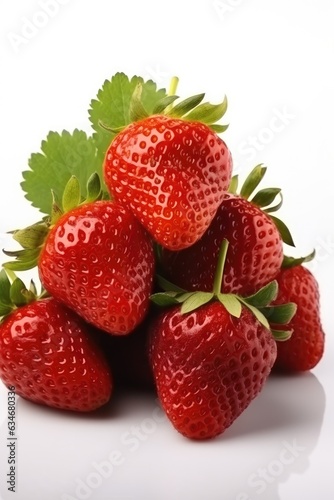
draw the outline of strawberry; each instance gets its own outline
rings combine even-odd
[[[7,268],[15,271],[27,269],[37,264],[41,281],[45,289],[54,297],[70,308],[94,326],[109,333],[123,335],[132,331],[144,318],[148,309],[154,271],[154,256],[152,243],[148,234],[131,212],[116,202],[98,199],[94,201],[78,203],[81,199],[77,179],[71,178],[65,190],[63,204],[64,214],[58,205],[54,204],[50,227],[44,221],[14,233],[14,238],[23,246],[23,250],[4,253],[16,257],[16,261],[3,264]]]
[[[174,427],[183,435],[193,439],[203,439],[212,438],[224,432],[247,407],[260,392],[276,359],[276,344],[273,336],[269,330],[267,320],[254,305],[260,306],[263,314],[266,306],[277,294],[277,285],[273,282],[257,294],[247,299],[243,299],[235,295],[221,293],[221,277],[217,280],[224,258],[224,243],[219,258],[213,293],[203,292],[158,294],[152,299],[162,304],[171,297],[178,304],[160,315],[150,330],[150,358],[158,394],[163,408]],[[286,309],[288,316],[292,316],[295,307],[290,304],[281,307]]]
[[[40,278],[46,290],[53,296],[75,311],[88,322],[107,332],[115,334],[126,334],[132,331],[142,320],[147,312],[153,277],[154,261],[152,244],[146,232],[130,212],[117,203],[106,201],[98,201],[80,206],[63,215],[49,232],[41,251],[38,263]]]
[[[275,365],[275,369],[286,372],[298,372],[310,370],[316,366],[323,357],[325,337],[321,322],[320,313],[320,300],[319,287],[316,278],[307,268],[291,258],[286,261],[290,267],[283,268],[276,277],[279,285],[279,292],[277,297],[273,304],[281,304],[287,301],[291,301],[297,303],[297,311],[289,326],[294,331],[291,337],[287,342],[278,343],[277,359]]]
[[[16,296],[20,295],[19,303],[29,302],[20,307],[11,306],[9,300],[2,301],[2,312],[8,313],[0,323],[0,378],[6,386],[14,386],[16,394],[36,403],[62,409],[84,412],[95,410],[109,401],[113,388],[112,378],[106,359],[94,341],[90,333],[90,327],[76,314],[53,298],[46,298],[29,303],[31,293],[24,289],[22,282],[17,278],[10,287]],[[3,270],[0,276],[2,288],[9,290],[9,283]]]
[[[185,105],[181,103],[166,114],[157,114],[143,118],[129,125],[115,136],[109,147],[105,156],[104,169],[105,182],[111,194],[115,199],[128,207],[158,243],[171,250],[178,250],[188,247],[197,241],[208,227],[227,191],[231,179],[232,161],[228,147],[212,128],[217,128],[190,118],[199,116],[204,120],[210,121],[208,117],[198,112],[196,108],[183,119],[181,115],[189,110],[189,99]],[[204,94],[190,99],[192,103],[198,103]],[[226,101],[221,106],[220,118],[226,109]],[[212,117],[212,107],[208,115]]]
[[[283,223],[266,212],[261,205],[272,201],[279,192],[276,188],[260,191],[253,200],[249,201],[246,197],[250,193],[240,195],[234,194],[227,194],[221,204],[210,226],[200,240],[191,247],[178,252],[172,252],[163,248],[161,255],[161,262],[162,268],[169,280],[188,290],[210,290],[212,285],[218,253],[223,239],[227,239],[231,243],[226,261],[223,283],[224,291],[248,296],[274,279],[281,266],[283,259],[283,241],[279,230],[275,223],[277,221],[281,228]],[[254,182],[264,175],[265,167],[259,166],[254,169],[247,182],[251,179],[254,187]],[[292,244],[291,238],[289,234],[284,240]]]

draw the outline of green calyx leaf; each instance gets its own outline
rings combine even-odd
[[[258,206],[268,213],[275,212],[282,206],[283,198],[280,188],[265,188],[258,191],[251,199],[251,196],[259,185],[264,177],[267,169],[263,164],[256,165],[246,178],[240,190],[240,196],[250,200],[254,204]],[[233,190],[228,190],[236,195],[237,192],[237,188],[232,185]],[[271,206],[275,201],[278,196],[280,201],[275,205]]]
[[[291,256],[284,256],[283,262],[282,264],[282,268],[287,269],[285,268],[290,268],[309,262],[313,260],[316,254],[315,248],[311,253],[304,257],[300,257],[296,258]]]
[[[228,103],[225,95],[223,102],[216,104],[212,104],[208,102],[199,104],[187,114],[183,115],[183,119],[191,121],[198,121],[208,125],[213,128],[214,127],[216,131],[225,131],[228,127],[225,125],[220,125],[216,123],[225,115],[227,108]],[[204,95],[199,93],[199,96],[194,96],[195,98]]]
[[[214,298],[214,294],[213,293],[205,292],[195,292],[190,294],[190,296],[186,297],[184,301],[182,302],[181,311],[182,314],[186,314],[191,312],[203,306],[209,302]]]
[[[268,284],[252,295],[247,297],[247,303],[255,307],[265,307],[277,298],[278,290],[278,283],[274,280]]]
[[[72,176],[67,183],[64,190],[62,198],[62,206],[64,212],[68,212],[79,205],[81,200],[81,192],[79,180],[76,176]]]
[[[202,94],[198,94],[188,98],[180,102],[176,105],[172,107],[168,115],[174,117],[182,117],[192,110],[201,103],[204,98],[205,94],[203,92]]]
[[[293,330],[283,330],[271,329],[271,332],[275,340],[275,341],[279,342],[286,341],[290,339],[293,333]]]
[[[249,199],[249,198],[259,184],[263,178],[266,172],[267,168],[262,164],[258,164],[260,165],[255,166],[245,180],[242,186],[240,191],[240,195],[244,198]]]
[[[219,293],[218,292],[217,297],[219,301],[225,308],[229,313],[231,315],[237,318],[239,318],[242,312],[242,305],[239,299],[239,297],[233,294],[227,294]]]
[[[153,109],[153,114],[163,114],[171,104],[173,104],[175,100],[176,100],[180,97],[176,95],[167,95],[158,102]]]
[[[156,305],[160,307],[169,307],[174,305],[179,304],[179,302],[176,297],[174,293],[163,292],[159,292],[151,295],[150,300]]]
[[[270,214],[270,216],[272,220],[276,226],[279,232],[284,243],[285,243],[290,246],[295,246],[292,236],[289,229],[288,228],[284,222],[280,219]]]
[[[157,283],[161,289],[165,291],[166,292],[185,293],[186,293],[186,290],[182,289],[183,288],[177,286],[166,279],[162,276],[161,275],[157,275],[156,278]]]
[[[18,278],[12,273],[10,273],[13,278],[11,282],[5,269],[0,270],[0,317],[1,321],[9,314],[17,308],[30,303],[38,299],[35,283],[32,280],[28,289],[20,278]]]
[[[134,77],[130,80],[124,73],[117,73],[110,81],[106,81],[97,96],[97,100],[92,100],[89,112],[93,128],[95,132],[94,137],[99,155],[102,161],[111,142],[115,136],[129,124],[155,114],[163,114],[170,117],[193,121],[199,121],[209,126],[218,133],[222,133],[227,129],[227,125],[223,125],[216,123],[225,115],[227,108],[227,97],[220,104],[212,104],[208,102],[202,103],[206,94],[200,93],[175,103],[179,98],[176,94],[178,82],[178,77],[172,77],[168,95],[165,89],[157,90],[155,85],[152,81],[144,82],[140,77]]]
[[[41,245],[42,245],[49,230],[48,224],[46,220],[42,221],[34,224],[24,229],[12,231],[13,239],[20,244],[22,248],[28,250],[32,250]]]
[[[4,263],[3,266],[6,270],[17,271],[24,271],[37,267],[40,253],[50,229],[60,218],[63,214],[70,211],[81,204],[93,202],[102,198],[103,193],[101,187],[100,179],[96,171],[88,179],[86,188],[87,198],[82,199],[80,183],[76,176],[71,177],[65,186],[61,205],[57,199],[56,194],[52,191],[52,200],[51,217],[46,217],[41,221],[24,229],[12,231],[13,239],[19,243],[23,249],[11,251],[3,250],[6,255],[15,259],[15,260]]]
[[[281,195],[281,189],[279,188],[268,188],[258,191],[255,195],[251,200],[251,202],[260,207],[266,207],[272,204],[278,195]],[[269,208],[268,211],[270,210]]]
[[[260,323],[266,328],[267,328],[269,331],[270,327],[269,323],[263,312],[258,309],[246,300],[239,298],[239,299],[243,305],[245,305],[253,314],[259,322]]]
[[[238,175],[234,175],[231,179],[230,186],[229,184],[228,192],[232,194],[237,194],[238,187],[239,177]]]
[[[292,303],[284,303],[286,304],[268,306],[262,309],[261,310],[267,319],[270,323],[279,324],[288,324],[294,316],[297,310],[297,304],[290,302]]]
[[[158,284],[165,292],[156,293],[151,296],[151,300],[158,306],[165,307],[180,305],[180,310],[181,314],[187,314],[196,310],[215,300],[219,301],[230,315],[237,319],[241,316],[243,306],[251,311],[260,324],[271,331],[270,323],[286,325],[290,322],[296,311],[296,304],[290,303],[279,305],[271,305],[278,295],[278,282],[275,280],[269,283],[253,294],[247,297],[242,297],[236,294],[226,294],[221,291],[223,272],[229,245],[228,240],[223,240],[218,257],[212,292],[208,292],[196,291],[188,292],[174,285],[159,275],[157,279]],[[285,338],[289,338],[291,331],[285,334],[281,333],[281,341]],[[279,336],[279,332],[274,334]]]
[[[251,196],[262,180],[266,172],[267,168],[261,164],[259,164],[252,170],[245,180],[240,190],[240,196],[248,200],[252,203],[260,208],[269,215],[276,226],[281,236],[283,242],[290,246],[295,246],[292,236],[288,228],[284,222],[272,214],[280,209],[283,203],[283,196],[280,188],[266,188],[259,191],[250,199]],[[237,180],[232,179],[229,190],[230,193],[237,194]],[[278,202],[276,202],[276,198],[278,198]]]
[[[140,120],[148,117],[149,115],[144,106],[141,99],[143,88],[142,82],[138,82],[131,97],[129,111],[129,115],[131,122],[139,121]]]

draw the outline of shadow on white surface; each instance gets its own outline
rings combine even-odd
[[[199,443],[185,439],[175,431],[161,411],[153,393],[124,393],[116,396],[108,406],[90,415],[84,415],[41,407],[19,398],[17,402],[17,490],[15,494],[8,491],[5,478],[7,452],[5,445],[7,434],[6,422],[0,427],[1,499],[30,500],[203,500],[291,500],[295,498],[293,492],[285,497],[280,491],[280,484],[287,482],[293,474],[305,474],[310,465],[310,459],[321,431],[325,406],[325,392],[319,381],[312,373],[301,376],[287,377],[271,376],[262,393],[222,436],[214,440]],[[302,500],[309,500],[307,490]]]

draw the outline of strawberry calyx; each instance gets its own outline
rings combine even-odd
[[[311,253],[305,256],[299,257],[288,256],[284,255],[282,266],[283,270],[284,269],[295,267],[304,263],[307,263],[311,261],[315,258],[316,253],[315,248]]]
[[[151,113],[146,110],[142,100],[142,95],[143,85],[140,81],[136,86],[132,94],[129,107],[130,123],[136,122],[155,115],[161,115],[191,121],[204,123],[217,133],[223,133],[229,126],[217,123],[225,114],[228,106],[227,97],[225,96],[222,102],[217,104],[213,104],[209,102],[203,102],[206,93],[200,93],[175,103],[180,97],[174,93],[177,91],[178,80],[177,76],[171,79],[169,93],[157,102]],[[116,127],[109,127],[100,120],[99,124],[101,128],[114,134],[121,132],[126,126]]]
[[[236,194],[246,199],[263,210],[272,220],[276,226],[282,238],[283,242],[290,246],[295,247],[295,244],[289,229],[283,221],[272,214],[280,209],[283,203],[283,196],[280,188],[275,187],[265,188],[260,190],[254,194],[256,189],[262,180],[268,168],[262,164],[256,165],[246,178],[239,190],[238,189],[239,179],[238,175],[233,176],[230,183],[229,190],[230,194]]]
[[[167,307],[175,305],[181,305],[181,314],[187,314],[197,309],[214,300],[218,300],[233,317],[240,318],[242,307],[246,307],[253,313],[256,318],[263,326],[271,331],[275,339],[281,341],[289,339],[292,335],[292,331],[279,330],[271,328],[270,323],[274,323],[280,325],[285,325],[289,323],[296,312],[297,308],[295,303],[288,303],[280,305],[270,305],[278,296],[278,284],[276,280],[272,281],[252,295],[247,297],[242,297],[239,295],[231,293],[226,294],[221,291],[224,267],[229,244],[225,238],[220,248],[214,280],[212,292],[207,292],[197,291],[189,292],[179,287],[175,286],[164,278],[158,275],[158,284],[164,291],[151,295],[151,299],[153,303],[161,307]]]
[[[24,271],[29,270],[37,266],[39,256],[47,236],[50,230],[57,222],[61,216],[79,205],[96,201],[103,198],[105,194],[101,188],[101,180],[96,172],[89,177],[87,184],[87,194],[85,198],[82,197],[79,180],[76,176],[72,176],[67,183],[64,190],[61,202],[57,200],[54,192],[52,192],[52,204],[51,215],[45,217],[41,220],[23,229],[14,230],[9,232],[13,238],[23,249],[11,251],[2,249],[4,254],[15,259],[4,263],[3,267],[8,270],[15,271]]]
[[[48,296],[47,292],[42,288],[40,293],[38,294],[36,286],[33,280],[31,280],[29,288],[27,288],[23,281],[14,274],[13,272],[2,269],[0,272],[0,322],[4,320],[6,316],[18,308]]]

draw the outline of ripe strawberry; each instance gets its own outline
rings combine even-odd
[[[16,394],[37,403],[62,409],[84,412],[95,410],[109,401],[113,387],[110,370],[103,354],[90,336],[90,327],[75,313],[52,298],[44,298],[14,309],[0,322],[0,377],[6,386],[14,386]],[[0,279],[4,282],[3,271]]]
[[[40,278],[45,288],[50,294],[75,311],[88,322],[107,332],[120,335],[129,333],[141,322],[147,312],[153,279],[154,265],[153,248],[149,237],[144,229],[130,212],[117,203],[106,201],[96,201],[78,207],[63,215],[51,229],[45,240],[38,262]]]
[[[214,302],[190,314],[182,315],[178,306],[167,312],[162,314],[152,330],[150,354],[159,397],[169,419],[178,431],[187,437],[195,439],[211,438],[225,431],[245,409],[260,391],[270,372],[276,356],[276,347],[275,342],[269,331],[258,322],[251,312],[245,309],[238,320],[232,317],[219,302]]]
[[[278,230],[268,215],[250,202],[238,196],[229,194],[225,198],[219,208],[209,228],[199,241],[189,248],[178,252],[162,251],[162,265],[169,279],[187,290],[198,290],[209,291],[212,285],[216,261],[221,243],[224,238],[228,239],[230,243],[230,249],[226,262],[223,284],[224,291],[244,295],[253,293],[273,279],[279,270],[283,260],[283,249],[282,240]]]
[[[203,123],[175,118],[163,115],[155,115],[133,123],[117,135],[110,145],[105,158],[104,171],[106,185],[114,198],[128,207],[158,243],[171,250],[177,250],[188,247],[200,238],[211,222],[229,186],[232,167],[231,155],[226,145],[213,130]]]
[[[189,248],[176,252],[163,249],[161,253],[162,270],[166,273],[167,278],[179,286],[188,290],[211,290],[219,249],[224,238],[230,242],[229,252],[227,256],[223,281],[223,287],[226,292],[248,295],[253,293],[274,279],[281,266],[283,259],[283,243],[281,235],[272,217],[261,208],[262,202],[266,204],[275,198],[279,191],[275,189],[270,196],[262,196],[260,191],[254,201],[249,201],[243,196],[232,194],[227,194],[221,204],[210,226],[200,240]],[[252,175],[260,170],[263,177],[265,169],[260,166],[253,170]],[[264,194],[269,190],[263,190]]]
[[[270,372],[276,357],[276,344],[266,320],[252,304],[264,309],[277,293],[277,288],[274,282],[256,295],[246,299],[242,299],[235,295],[221,294],[221,279],[215,278],[214,293],[202,292],[174,294],[169,293],[168,297],[174,299],[176,303],[185,302],[161,314],[152,327],[150,334],[150,356],[159,398],[168,417],[176,429],[186,437],[197,439],[212,438],[224,432],[260,392]],[[291,304],[287,306],[290,317],[293,313],[294,309]],[[155,300],[161,300],[161,294],[157,294]]]
[[[13,232],[13,238],[22,246],[23,250],[3,252],[16,260],[3,264],[6,269],[14,271],[26,270],[38,266],[40,278],[44,287],[50,294],[83,317],[88,323],[109,333],[122,335],[130,333],[144,318],[148,309],[154,273],[154,253],[151,238],[132,213],[118,203],[101,199],[102,193],[98,176],[94,173],[87,183],[87,198],[82,200],[79,182],[74,175],[66,184],[61,207],[54,201],[50,220],[46,219],[27,228]]]
[[[279,285],[279,291],[277,299],[272,304],[281,304],[287,301],[291,301],[297,303],[297,311],[289,326],[294,331],[291,337],[287,342],[278,343],[277,359],[275,364],[275,368],[281,371],[288,372],[298,372],[310,370],[316,366],[323,357],[325,337],[322,327],[320,315],[320,299],[318,283],[312,273],[301,264],[282,269],[276,278]]]

